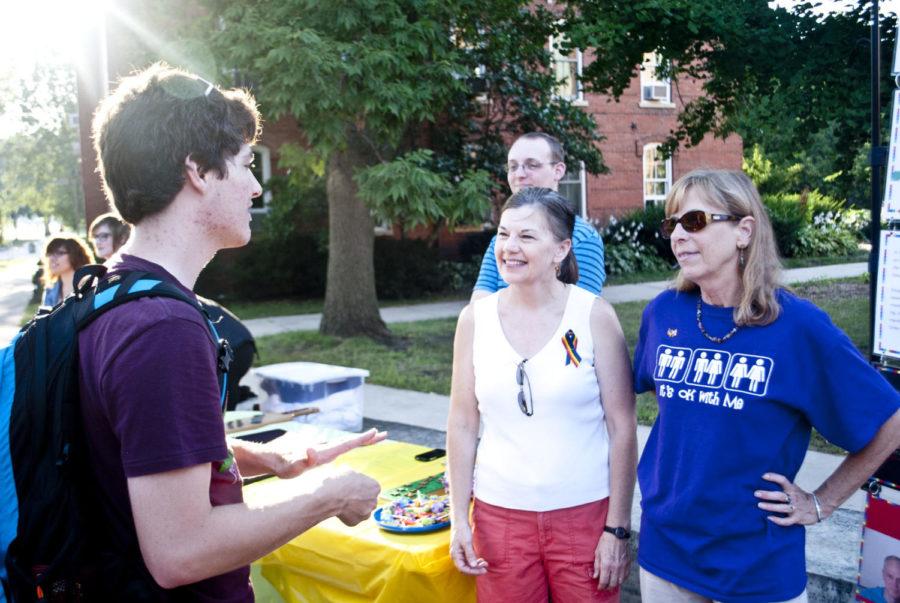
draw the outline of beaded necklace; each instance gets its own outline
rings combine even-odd
[[[698,298],[696,314],[697,325],[702,335],[714,343],[721,344],[730,339],[738,330],[739,328],[736,324],[728,333],[721,337],[711,336],[705,329],[702,323],[702,316],[701,314],[702,298]]]

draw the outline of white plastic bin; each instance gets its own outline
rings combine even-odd
[[[268,395],[262,403],[262,410],[269,412],[289,412],[307,405],[319,408],[319,413],[298,417],[294,420],[342,430],[358,432],[362,430],[364,397],[362,386],[369,372],[363,369],[304,362],[293,362],[265,366],[254,369],[261,389]]]

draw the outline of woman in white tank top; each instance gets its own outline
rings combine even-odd
[[[630,361],[619,322],[609,303],[573,285],[579,276],[570,243],[575,216],[564,198],[550,189],[528,188],[513,195],[503,207],[496,244],[497,267],[509,287],[470,304],[461,314],[456,332],[448,436],[449,469],[452,516],[451,555],[459,571],[476,576],[479,601],[546,602],[549,594],[555,603],[571,601],[618,601],[618,588],[628,575],[631,503],[636,469],[636,420]],[[474,493],[474,512],[470,522],[469,507]]]

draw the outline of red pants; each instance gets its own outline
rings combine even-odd
[[[521,511],[494,506],[475,499],[473,515],[475,551],[489,564],[487,573],[476,578],[478,602],[548,603],[548,592],[555,603],[605,602],[619,603],[619,588],[598,591],[597,580],[593,578],[594,553],[605,524],[609,498],[574,507],[544,512]]]

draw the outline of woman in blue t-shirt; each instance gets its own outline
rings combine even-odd
[[[676,182],[668,196],[661,231],[669,239],[680,268],[673,288],[661,294],[645,308],[635,354],[635,390],[655,392],[660,410],[637,469],[643,500],[640,544],[641,588],[644,603],[692,601],[764,602],[807,601],[803,526],[823,521],[864,482],[900,442],[900,396],[861,356],[849,340],[818,307],[787,292],[779,283],[780,264],[771,225],[753,183],[741,172],[693,171]],[[850,453],[845,462],[811,493],[793,483],[806,452],[812,427]]]

